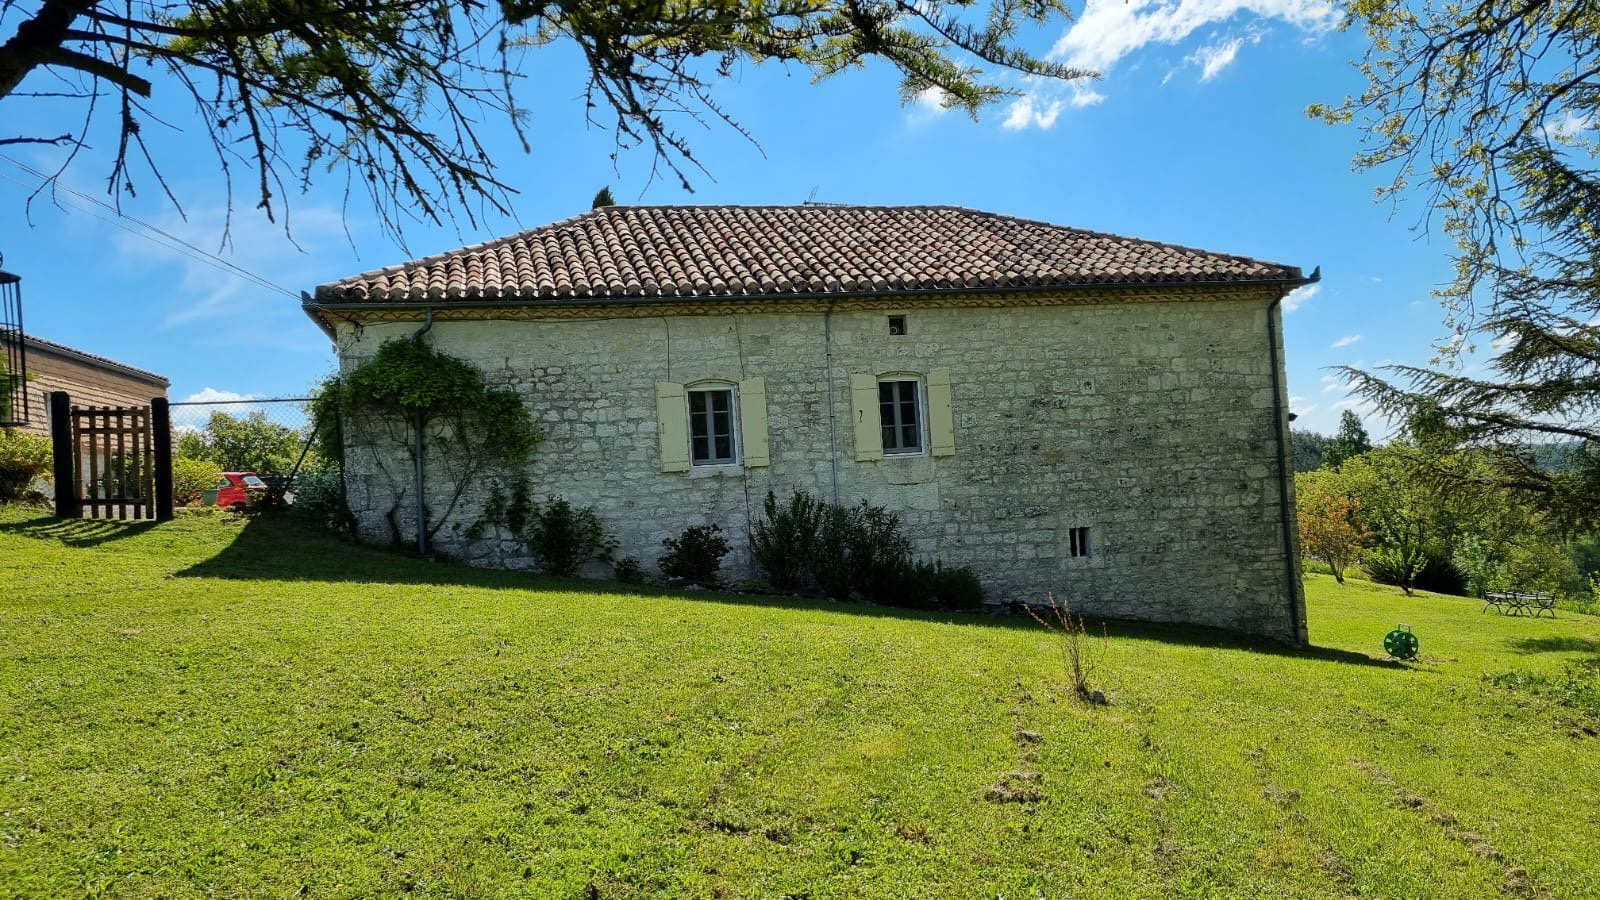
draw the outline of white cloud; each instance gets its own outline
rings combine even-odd
[[[946,104],[948,93],[936,86],[917,92],[913,97],[907,115],[909,121],[919,124],[931,121],[942,116],[951,110]]]
[[[1109,74],[1122,60],[1151,44],[1174,46],[1189,40],[1201,29],[1238,20],[1277,20],[1315,37],[1334,29],[1340,20],[1339,6],[1325,0],[1118,0],[1088,0],[1081,14],[1056,42],[1047,57],[1074,68]],[[1053,126],[1056,117],[1035,117],[1024,111],[1049,108],[1048,104],[1065,96],[1073,107],[1093,106],[1107,99],[1104,94],[1074,81],[1064,86],[1047,82],[1035,82],[1027,96],[1013,103],[1003,126],[1010,129]],[[1202,81],[1209,80],[1233,62],[1247,38],[1235,38],[1198,51],[1190,60],[1202,66]],[[1248,42],[1259,42],[1263,32],[1254,31]]]
[[[1284,297],[1282,305],[1285,313],[1293,313],[1305,303],[1314,298],[1322,290],[1319,282],[1299,287]]]
[[[1359,334],[1355,334],[1342,337],[1329,346],[1332,350],[1352,345],[1362,340],[1363,336]]]
[[[1296,408],[1292,410],[1300,417],[1304,417],[1309,416],[1321,408],[1316,404],[1310,404],[1312,405]],[[1291,407],[1294,407],[1294,403],[1291,400]]]
[[[1084,108],[1102,103],[1106,99],[1105,95],[1089,88],[1074,84],[1069,102],[1074,108]]]
[[[1243,38],[1236,38],[1222,43],[1201,48],[1185,59],[1189,62],[1202,67],[1201,82],[1208,82],[1233,63],[1241,46],[1245,43]]]
[[[1158,0],[1089,0],[1082,14],[1054,45],[1049,55],[1071,66],[1107,73],[1124,57],[1151,43],[1177,45],[1204,27],[1220,24],[1242,15],[1260,19],[1278,19],[1300,29],[1319,34],[1334,28],[1340,19],[1337,6],[1324,0],[1181,0],[1175,3]]]
[[[260,394],[246,394],[208,386],[172,403],[171,416],[174,429],[180,432],[202,431],[214,413],[220,412],[236,418],[244,418],[256,413],[264,413],[270,421],[292,428],[301,428],[307,424],[307,413],[303,403],[261,398]]]
[[[247,402],[256,398],[249,395],[208,386],[172,403],[171,416],[174,429],[180,432],[201,431],[215,412],[223,412],[236,417],[245,416],[254,411],[261,409],[260,405]]]
[[[1345,379],[1339,376],[1331,375],[1326,375],[1321,377],[1321,393],[1325,394],[1337,391],[1343,392],[1348,390],[1350,386],[1349,382]]]
[[[1047,131],[1055,125],[1062,107],[1062,101],[1058,99],[1050,100],[1028,95],[1018,98],[1012,102],[1006,120],[1002,123],[1005,128],[1015,130],[1037,127]],[[1100,101],[1094,98],[1081,103],[1075,94],[1073,101],[1073,105],[1088,105]]]
[[[208,386],[198,392],[189,395],[178,402],[187,403],[202,403],[235,402],[255,399],[251,396],[231,391],[216,389]]]
[[[1539,126],[1545,137],[1560,141],[1573,141],[1579,138],[1584,132],[1592,129],[1595,124],[1594,116],[1577,114],[1570,110],[1564,110],[1560,117],[1549,117]]]

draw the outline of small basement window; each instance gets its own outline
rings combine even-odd
[[[884,454],[913,454],[923,452],[924,448],[921,409],[920,382],[916,380],[884,380],[879,382],[879,399],[882,434],[882,447]]]
[[[737,463],[737,449],[734,434],[734,401],[732,388],[693,389],[687,392],[691,440],[691,464],[696,465],[731,465]]]
[[[1074,527],[1069,530],[1069,556],[1074,558],[1089,557],[1091,552],[1090,527]]]

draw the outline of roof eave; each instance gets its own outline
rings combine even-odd
[[[25,344],[35,353],[43,352],[66,358],[83,365],[104,371],[113,372],[164,389],[170,389],[170,381],[167,377],[104,357],[31,335],[23,332],[22,337]]]
[[[1320,272],[1306,278],[1299,268],[1285,266],[1283,276],[1267,278],[1021,285],[923,289],[775,293],[769,294],[638,296],[606,296],[586,298],[520,299],[427,299],[345,301],[322,299],[337,289],[337,285],[319,285],[316,299],[303,294],[303,309],[332,337],[334,333],[324,317],[331,313],[408,309],[425,310],[524,308],[528,307],[557,308],[656,305],[665,306],[758,300],[775,303],[910,297],[1073,292],[1083,290],[1134,290],[1167,287],[1182,288],[1273,286],[1291,289],[1320,280]]]

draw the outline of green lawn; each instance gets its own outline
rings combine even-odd
[[[340,543],[285,522],[198,515],[160,526],[48,520],[36,511],[0,508],[0,896],[319,896],[421,895],[858,897],[1399,896],[1600,896],[1600,723],[1537,692],[1499,687],[1481,676],[1516,669],[1545,674],[1600,657],[1600,620],[1565,613],[1556,621],[1481,615],[1473,602],[1310,577],[1312,650],[1299,653],[1210,631],[1111,623],[1096,681],[1113,705],[1093,708],[1068,699],[1058,643],[1030,620],[918,614],[860,606],[655,593],[437,565]],[[1403,666],[1382,660],[1381,636],[1402,620],[1421,636],[1423,659]]]

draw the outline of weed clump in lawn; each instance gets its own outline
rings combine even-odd
[[[1499,673],[1485,674],[1482,679],[1501,688],[1528,692],[1548,699],[1583,716],[1600,726],[1600,661],[1589,660],[1580,662],[1569,662],[1560,673],[1552,675],[1519,669]],[[1587,731],[1593,735],[1593,725]]]
[[[1099,647],[1095,646],[1087,633],[1084,618],[1073,614],[1069,602],[1064,596],[1059,600],[1052,592],[1047,597],[1050,612],[1048,616],[1042,615],[1031,606],[1026,607],[1028,614],[1038,623],[1059,635],[1063,661],[1074,693],[1079,699],[1096,704],[1108,704],[1104,691],[1091,687],[1090,679],[1098,665],[1100,651],[1109,640],[1104,634]]]
[[[1046,798],[1039,786],[1043,779],[1042,773],[1030,771],[1015,771],[1004,774],[998,783],[987,788],[984,795],[987,801],[999,803],[1040,803]]]

